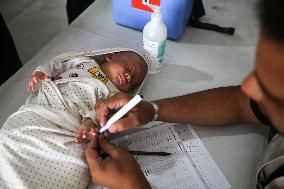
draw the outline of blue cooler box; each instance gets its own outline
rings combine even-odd
[[[167,34],[169,39],[178,39],[181,37],[191,15],[193,6],[193,0],[161,0],[161,6],[163,21],[167,27]],[[147,11],[142,10],[132,7],[132,0],[112,0],[113,4],[113,15],[114,21],[118,24],[143,31],[145,24],[150,21],[151,13]]]

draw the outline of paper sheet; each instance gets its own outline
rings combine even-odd
[[[231,187],[229,183],[216,164],[205,147],[192,127],[188,125],[163,123],[161,125],[126,136],[113,140],[112,142],[117,144],[127,150],[154,151],[152,152],[168,152],[172,154],[171,156],[162,157],[154,156],[134,156],[140,165],[145,175],[153,188],[190,189],[227,189]]]
[[[135,157],[146,177],[150,183],[153,189],[163,188],[164,189],[170,188],[171,189],[226,189],[231,188],[229,183],[203,144],[194,130],[190,125],[163,123],[156,123],[157,125],[151,123],[151,128],[113,140],[112,142],[117,144],[127,150],[153,151],[154,152],[168,152],[172,154],[171,156],[162,157],[154,156],[135,156]],[[98,186],[94,189],[103,188]]]

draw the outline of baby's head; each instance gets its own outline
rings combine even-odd
[[[127,92],[132,89],[139,85],[144,79],[146,75],[148,69],[147,65],[145,61],[141,56],[134,52],[130,51],[123,51],[121,52],[108,54],[106,57],[106,61],[101,67],[102,70],[111,81],[120,91]]]

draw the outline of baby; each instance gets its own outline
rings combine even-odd
[[[28,89],[33,92],[28,98],[25,104],[16,112],[9,117],[4,124],[0,132],[0,188],[86,188],[88,182],[88,178],[89,171],[84,159],[84,153],[83,148],[79,145],[74,143],[74,133],[77,133],[76,138],[78,142],[85,138],[89,132],[96,124],[94,107],[97,99],[107,98],[120,91],[128,92],[143,82],[147,72],[147,64],[141,56],[132,50],[126,49],[117,49],[115,50],[105,50],[90,52],[64,54],[57,57],[48,62],[48,64],[38,66],[32,75],[32,79],[28,82]],[[42,84],[39,90],[35,90],[35,85],[42,80]]]
[[[145,61],[141,56],[136,53],[132,51],[122,51],[116,53],[106,54],[106,62],[99,66],[92,57],[84,57],[80,60],[75,61],[71,59],[65,65],[61,65],[60,68],[54,66],[55,62],[51,62],[49,65],[39,66],[34,73],[28,85],[28,89],[31,91],[34,91],[35,84],[42,80],[51,81],[51,79],[61,79],[63,74],[67,71],[71,69],[85,70],[90,73],[86,74],[82,74],[83,77],[94,77],[103,81],[109,79],[120,91],[127,92],[135,87],[141,83],[145,77],[147,72],[147,65]],[[94,75],[94,70],[101,70],[101,73],[108,78],[100,78],[96,75]],[[80,77],[79,72],[72,75],[68,75],[68,77]],[[50,66],[50,71],[54,73],[45,73],[45,71]],[[42,70],[40,69],[45,68]]]
[[[106,55],[106,60],[100,67],[95,61],[95,60],[89,57],[81,57],[75,60],[73,59],[70,60],[58,67],[56,67],[54,61],[48,64],[43,66],[39,66],[33,74],[31,79],[28,84],[28,88],[31,92],[35,90],[35,86],[39,81],[44,80],[48,82],[52,80],[59,80],[64,78],[85,77],[90,77],[101,81],[106,84],[108,84],[108,88],[113,90],[113,86],[110,84],[113,83],[119,91],[128,92],[133,89],[141,83],[145,77],[147,72],[147,65],[145,61],[141,56],[136,53],[132,51],[121,51],[123,52],[111,53]],[[84,117],[80,126],[78,132],[76,136],[76,141],[80,143],[82,139],[86,139],[88,134],[92,128],[94,128],[96,123],[95,120],[95,115],[87,115],[91,117]],[[49,69],[51,72],[47,71],[47,74],[45,71]]]

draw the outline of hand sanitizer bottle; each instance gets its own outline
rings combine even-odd
[[[144,56],[148,63],[149,67],[149,74],[155,74],[160,72],[164,61],[163,61],[165,50],[167,35],[167,29],[165,24],[163,23],[161,14],[160,7],[155,6],[151,5],[147,5],[154,11],[151,15],[151,19],[145,26],[143,30],[143,40]]]

